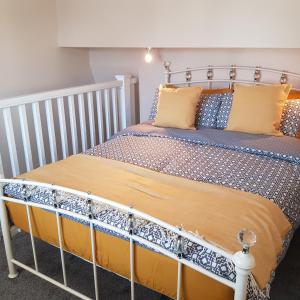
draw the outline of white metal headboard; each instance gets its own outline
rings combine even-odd
[[[181,70],[171,71],[170,67],[172,62],[166,61],[164,62],[165,74],[165,83],[171,83],[177,85],[187,85],[189,86],[193,84],[204,84],[208,83],[209,88],[212,88],[213,83],[217,83],[228,84],[228,88],[232,88],[234,83],[256,84],[267,85],[271,84],[278,83],[284,84],[289,82],[290,77],[295,78],[299,83],[297,81],[299,88],[293,86],[293,90],[300,91],[300,73],[290,72],[283,70],[276,69],[257,66],[240,66],[234,65],[214,66],[210,65],[202,67],[192,68],[188,68]],[[278,81],[275,80],[271,82],[267,81],[262,81],[262,76],[267,73],[271,73],[276,76],[278,74]],[[215,71],[220,70],[227,71],[229,77],[225,78],[215,78]],[[245,72],[253,78],[252,80],[240,78],[238,79],[239,71]],[[194,72],[206,77],[203,79],[193,80]],[[181,76],[180,80],[174,80],[173,78],[181,75],[185,76],[184,77],[183,81]],[[205,74],[199,74],[202,72]]]

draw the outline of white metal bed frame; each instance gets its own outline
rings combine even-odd
[[[60,186],[16,179],[5,179],[0,154],[0,212],[1,224],[8,266],[8,278],[17,278],[16,266],[20,267],[82,299],[91,299],[68,286],[64,257],[63,242],[61,228],[61,216],[65,215],[79,219],[88,223],[90,227],[90,235],[95,292],[95,299],[99,300],[99,294],[97,278],[97,265],[95,253],[95,226],[100,226],[123,236],[129,240],[130,260],[131,299],[134,300],[134,285],[135,281],[134,268],[134,243],[141,243],[178,262],[177,289],[177,299],[181,299],[182,289],[181,283],[182,269],[183,264],[233,289],[235,300],[246,300],[248,276],[255,265],[254,257],[249,253],[249,245],[245,243],[242,250],[232,255],[195,235],[179,227],[173,226],[135,209],[101,197]],[[77,121],[75,110],[75,98],[78,103],[80,132],[83,151],[87,149],[87,137],[86,114],[88,115],[90,139],[90,146],[97,145],[96,132],[98,132],[98,143],[101,143],[110,137],[112,133],[111,126],[114,133],[130,124],[130,104],[132,100],[131,86],[135,81],[129,76],[119,75],[115,81],[73,88],[21,97],[4,100],[0,101],[0,110],[3,114],[12,173],[14,177],[20,174],[18,159],[18,151],[23,150],[27,171],[33,170],[33,161],[31,149],[33,142],[29,137],[29,130],[26,106],[31,108],[38,152],[39,167],[45,165],[46,158],[40,110],[40,103],[44,102],[46,113],[46,125],[48,133],[51,158],[51,162],[58,161],[57,148],[57,139],[53,123],[55,118],[52,107],[56,102],[58,110],[58,117],[63,158],[69,156],[68,138],[66,122],[70,121],[71,129],[72,154],[78,153]],[[36,207],[49,210],[56,214],[57,232],[61,259],[63,278],[63,284],[39,272],[34,238],[32,230],[31,207]],[[181,84],[208,83],[211,89],[214,82],[222,82],[229,83],[230,88],[236,82],[250,82],[236,79],[236,70],[245,69],[254,73],[254,83],[267,84],[260,81],[261,71],[272,72],[280,74],[280,83],[286,83],[289,75],[300,78],[299,74],[265,68],[229,66],[197,68],[171,72],[169,62],[164,62],[166,83]],[[25,205],[34,260],[34,268],[30,267],[15,259],[13,255],[10,225],[5,205],[6,201]],[[234,263],[236,274],[236,282],[220,277],[189,261],[184,258],[182,238],[187,239],[205,247],[225,257]],[[177,236],[177,255],[155,244],[136,235],[134,230],[135,218],[140,218],[154,223],[168,230]],[[93,203],[103,203],[128,214],[128,232],[102,222],[93,218]],[[56,196],[58,192],[65,192],[86,199],[90,214],[85,216],[62,209],[56,202]],[[51,189],[54,202],[53,207],[29,201],[28,186],[42,187]],[[17,109],[21,126],[23,149],[17,149],[11,111],[12,107]],[[3,196],[3,186],[10,183],[17,183],[22,185],[23,200]],[[213,69],[225,69],[229,71],[229,79],[213,79]],[[198,81],[192,81],[192,72],[207,70],[207,79]],[[177,82],[171,81],[171,75],[185,74],[185,81]],[[66,117],[65,106],[68,106],[69,116],[68,121]],[[95,124],[95,115],[98,120],[98,128]],[[88,109],[86,113],[85,106],[86,101]],[[104,108],[101,102],[104,97]]]

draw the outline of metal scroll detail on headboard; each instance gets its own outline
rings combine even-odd
[[[234,83],[256,84],[263,85],[267,85],[276,83],[281,84],[290,83],[290,78],[296,81],[296,85],[293,83],[293,90],[300,91],[300,73],[290,72],[282,70],[257,66],[243,66],[231,65],[217,66],[209,65],[204,67],[192,68],[188,68],[181,70],[171,71],[171,61],[164,61],[165,77],[165,82],[174,84],[175,85],[185,85],[189,86],[193,84],[208,84],[208,88],[212,88],[214,83],[225,84],[232,88]],[[228,76],[227,78],[218,77],[216,73],[219,71],[223,71],[227,72]],[[185,77],[183,81],[177,81],[173,79],[176,75],[184,75]],[[273,75],[272,81],[267,81],[263,80],[267,74]],[[193,80],[195,72],[202,76],[202,78]],[[248,78],[243,80],[239,73],[244,73],[242,74]],[[249,79],[249,75],[252,79]]]

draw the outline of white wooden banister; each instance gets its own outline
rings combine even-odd
[[[51,162],[53,162],[57,161],[58,157],[57,152],[56,138],[54,124],[53,114],[52,101],[50,100],[46,100],[45,102],[46,116],[48,131],[50,148],[51,158]]]
[[[33,169],[32,151],[31,148],[29,133],[27,115],[26,110],[26,106],[21,104],[18,108],[20,123],[22,138],[23,145],[24,149],[24,153],[26,166],[27,173],[28,172]]]
[[[10,162],[12,170],[12,173],[14,177],[18,175],[20,173],[18,157],[17,152],[14,130],[11,113],[11,109],[6,107],[3,111],[4,123],[7,139],[7,143],[8,145]]]
[[[46,164],[46,160],[44,143],[42,129],[42,124],[41,120],[40,111],[39,102],[37,102],[32,104],[33,118],[34,122],[35,134],[37,146],[38,151],[39,165],[42,166]]]
[[[133,84],[136,83],[136,79],[133,79],[131,75],[116,75],[115,78],[123,83],[120,89],[120,93],[121,103],[120,101],[122,115],[126,115],[126,119],[122,119],[121,125],[121,129],[123,129],[133,124],[134,122],[135,105],[134,102],[134,93],[132,87]]]
[[[60,159],[68,157],[70,153],[76,154],[107,140],[120,129],[132,123],[132,109],[128,104],[133,103],[131,89],[136,80],[128,75],[119,75],[117,80],[69,88],[0,100],[0,123],[3,118],[4,128],[0,128],[0,134],[5,137],[3,143],[7,143],[7,147],[0,147],[0,155],[5,162],[6,170],[3,171],[3,166],[1,162],[0,174],[10,174],[15,177],[21,173],[32,170],[36,166],[42,166],[49,162],[54,162]],[[79,135],[81,142],[81,149],[79,149]],[[18,118],[13,118],[16,110]],[[33,156],[35,148],[38,156]],[[43,136],[46,131],[48,136]],[[27,114],[27,110],[33,112]],[[130,111],[126,111],[127,107]]]
[[[71,132],[72,146],[73,154],[77,154],[78,152],[78,142],[77,131],[77,127],[75,111],[74,97],[73,95],[69,95],[68,98],[68,103],[70,122]]]

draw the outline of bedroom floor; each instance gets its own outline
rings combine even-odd
[[[7,270],[3,243],[1,235],[0,248],[0,298],[4,300],[28,299],[32,300],[39,299],[68,299],[72,300],[77,298],[61,290],[41,279],[25,271],[21,271],[18,277],[13,280],[7,279]],[[300,230],[298,230],[292,242],[286,257],[279,267],[272,289],[271,296],[271,300],[292,300],[300,299]],[[65,257],[67,268],[69,285],[77,289],[88,296],[93,297],[93,278],[91,265],[67,253]],[[100,296],[101,300],[117,300],[130,299],[130,285],[128,281],[109,272],[99,269],[98,273],[99,279]],[[59,251],[54,247],[37,240],[36,244],[40,271],[58,280],[62,280]],[[29,235],[21,233],[16,236],[13,240],[16,258],[27,264],[33,264],[32,259]],[[136,299],[159,300],[168,300],[169,298],[154,292],[136,284]]]

